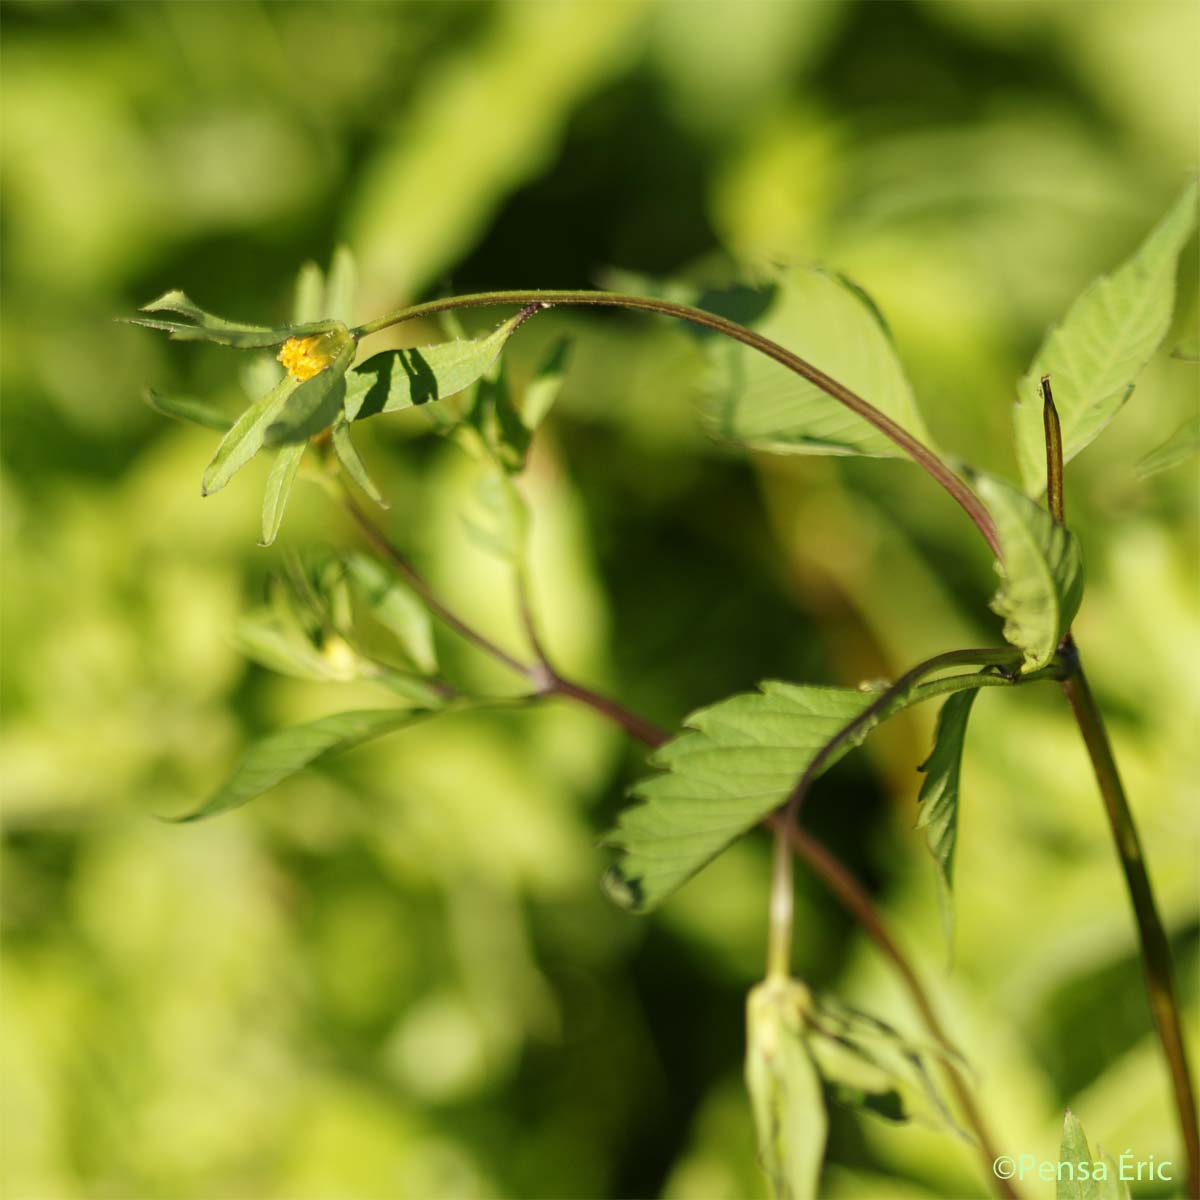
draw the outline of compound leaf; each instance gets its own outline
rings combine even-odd
[[[1024,489],[1036,497],[1045,491],[1045,458],[1040,379],[1049,373],[1062,430],[1064,462],[1078,454],[1110,423],[1132,392],[1137,376],[1167,335],[1171,320],[1178,258],[1196,223],[1197,181],[1192,181],[1134,255],[1112,274],[1096,280],[1075,302],[1059,325],[1051,330],[1019,384],[1014,419],[1017,452]]]

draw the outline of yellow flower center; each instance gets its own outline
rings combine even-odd
[[[292,377],[301,381],[311,379],[325,369],[335,358],[344,340],[336,330],[300,338],[292,337],[283,344],[277,356],[278,360]]]

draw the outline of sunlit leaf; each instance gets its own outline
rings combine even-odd
[[[1171,322],[1178,259],[1196,224],[1197,182],[1193,180],[1135,254],[1114,272],[1095,281],[1073,304],[1060,325],[1051,330],[1019,384],[1014,419],[1019,466],[1024,487],[1030,495],[1040,496],[1046,488],[1044,439],[1040,379],[1049,374],[1062,430],[1064,462],[1078,454],[1107,426],[1131,394],[1138,375],[1166,336]]]
[[[371,479],[361,458],[353,443],[350,432],[350,424],[340,410],[334,419],[331,432],[331,441],[338,460],[354,482],[377,504],[386,510],[389,506],[378,487]]]
[[[289,398],[299,385],[299,381],[290,376],[285,376],[274,390],[249,406],[227,432],[205,472],[202,482],[202,495],[210,495],[224,487],[233,475],[262,449],[266,430],[277,418]]]
[[[436,709],[388,709],[353,711],[332,715],[270,735],[254,744],[240,761],[229,778],[200,810],[180,819],[185,822],[203,819],[245,804],[301,770],[337,752],[348,749],[433,715]]]
[[[263,503],[261,546],[270,546],[275,540],[300,463],[307,446],[304,441],[282,448],[278,453],[267,480]]]
[[[370,556],[360,553],[347,557],[346,564],[352,579],[358,584],[374,617],[396,637],[407,658],[423,672],[432,673],[437,666],[431,618],[427,608],[409,588],[382,564]]]
[[[1122,1178],[1119,1167],[1109,1156],[1098,1153],[1093,1156],[1080,1120],[1068,1109],[1065,1115],[1056,1180],[1056,1200],[1131,1200],[1128,1185]]]
[[[363,419],[377,414],[397,411],[443,399],[462,390],[483,377],[496,360],[508,338],[523,321],[520,314],[505,322],[486,337],[450,341],[428,346],[383,352],[372,357],[347,375],[344,406],[348,420]]]
[[[1200,415],[1189,419],[1161,445],[1142,458],[1136,466],[1136,472],[1140,479],[1174,467],[1188,460],[1200,451]]]
[[[233,423],[227,416],[214,410],[207,402],[189,397],[173,395],[165,395],[147,387],[143,394],[146,404],[159,413],[174,419],[195,424],[223,432],[228,430]]]
[[[862,397],[926,445],[932,444],[890,337],[875,308],[858,287],[837,276],[812,268],[791,268],[780,273],[769,305],[750,327],[797,354]],[[776,453],[855,454],[899,458],[904,454],[889,438],[811,383],[746,346],[724,339],[709,339],[705,342],[713,367],[704,404],[705,423],[718,439]]]
[[[977,490],[994,520],[1003,556],[1003,564],[996,564],[1003,581],[990,606],[1004,619],[1004,639],[1024,653],[1023,672],[1038,670],[1049,663],[1078,610],[1083,590],[1083,569],[1077,541],[1071,533],[1056,522],[1046,510],[1012,486],[997,478],[980,474],[971,476]]]
[[[290,395],[274,422],[266,430],[265,445],[277,445],[306,440],[330,427],[342,410],[344,390],[344,378],[356,352],[356,343],[351,339],[347,339],[332,362],[317,374],[301,383]]]
[[[938,718],[933,751],[921,768],[926,775],[919,794],[918,827],[925,830],[926,841],[937,868],[942,921],[947,940],[951,940],[953,927],[952,885],[958,823],[959,788],[963,749],[968,720],[977,691],[966,691],[949,696],[943,705]]]
[[[744,1071],[757,1133],[760,1163],[769,1180],[773,1197],[789,1200],[815,1200],[825,1144],[828,1123],[821,1082],[803,1036],[803,1012],[810,994],[803,985],[791,980],[772,978],[753,988],[747,1000],[747,1045]]]
[[[685,720],[686,729],[655,752],[651,760],[661,773],[636,784],[632,794],[641,802],[623,811],[605,841],[621,853],[605,881],[611,897],[625,907],[644,912],[656,905],[782,803],[822,749],[879,698],[878,691],[765,682],[756,693],[739,694],[691,714]],[[902,692],[836,746],[820,767],[824,771],[861,742],[879,722],[924,697],[921,685]],[[961,687],[978,686],[975,675],[961,676]]]
[[[336,322],[318,321],[284,327],[269,327],[231,322],[200,309],[182,291],[172,290],[144,306],[140,311],[148,313],[168,312],[188,317],[189,321],[176,321],[155,317],[122,318],[128,323],[168,332],[173,340],[199,340],[240,348],[261,348],[279,345],[294,336],[303,336],[335,328]]]

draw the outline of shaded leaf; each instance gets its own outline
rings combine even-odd
[[[978,690],[955,693],[948,697],[939,713],[933,751],[920,769],[926,776],[919,794],[918,828],[924,828],[928,847],[937,867],[942,922],[948,942],[952,939],[953,921],[952,891],[954,859],[957,835],[960,774],[966,730],[970,712]]]
[[[323,301],[323,316],[349,326],[353,325],[354,309],[354,299],[357,282],[357,271],[353,253],[344,245],[338,245],[334,251],[327,278]]]
[[[507,340],[524,319],[519,313],[483,338],[450,341],[429,346],[383,352],[372,357],[347,375],[344,408],[348,420],[362,419],[382,413],[397,411],[443,399],[462,390],[483,377],[496,360]]]
[[[972,473],[971,479],[995,523],[1004,561],[995,566],[1003,579],[990,607],[1005,620],[1004,639],[1024,653],[1023,674],[1048,665],[1074,618],[1082,598],[1083,570],[1077,541],[1069,531],[1056,523],[1049,513],[1010,484],[991,476]]]
[[[388,709],[351,711],[326,717],[270,735],[254,744],[240,761],[229,778],[198,811],[179,820],[186,822],[203,819],[240,806],[262,794],[296,773],[334,753],[351,748],[435,714],[437,709]]]
[[[1141,459],[1135,469],[1139,478],[1144,478],[1179,465],[1200,452],[1200,415],[1189,419],[1162,444]]]
[[[1045,490],[1045,458],[1040,379],[1049,373],[1062,430],[1064,462],[1078,454],[1107,426],[1131,394],[1137,377],[1165,337],[1171,323],[1178,258],[1196,223],[1197,182],[1193,179],[1135,254],[1112,274],[1096,280],[1074,303],[1060,324],[1051,330],[1019,385],[1014,421],[1020,473],[1026,493],[1039,497]]]
[[[200,309],[182,291],[172,290],[143,307],[140,311],[150,313],[169,312],[188,317],[189,321],[176,321],[153,317],[121,318],[127,323],[168,332],[173,340],[199,340],[240,348],[262,348],[279,345],[294,336],[304,336],[333,328],[336,322],[320,321],[283,327],[270,327],[231,322]]]
[[[294,291],[293,308],[293,319],[298,324],[319,321],[323,315],[325,286],[323,274],[320,268],[315,262],[309,261],[304,264],[298,273]]]
[[[1181,339],[1171,352],[1172,357],[1188,362],[1200,362],[1200,332],[1194,331]]]
[[[362,660],[343,638],[327,636],[319,649],[310,635],[306,636],[298,623],[288,620],[278,607],[242,616],[235,626],[234,640],[239,650],[248,658],[278,673],[291,677],[320,682],[348,682],[371,674],[371,665]]]
[[[143,394],[144,401],[150,408],[168,417],[224,432],[228,430],[233,423],[229,417],[215,410],[206,402],[190,397],[162,394],[148,387]]]
[[[273,543],[279,530],[288,499],[303,455],[308,443],[302,442],[282,448],[279,452],[268,476],[263,502],[261,546],[267,547]]]
[[[469,537],[481,550],[518,566],[524,559],[529,535],[530,517],[528,507],[509,474],[500,469],[493,469],[481,476],[474,489],[471,507],[463,518]]]
[[[837,381],[850,388],[926,445],[933,445],[885,326],[860,289],[837,276],[812,268],[790,268],[779,275],[769,307],[750,326],[804,358]],[[852,454],[904,458],[904,452],[879,431],[812,384],[746,346],[724,338],[705,341],[712,368],[703,409],[706,426],[720,440],[775,453]]]
[[[274,390],[249,406],[227,432],[205,472],[202,481],[202,495],[210,495],[224,487],[236,472],[256,455],[263,446],[265,431],[276,419],[291,395],[299,385],[299,381],[286,375]]]
[[[359,553],[347,557],[346,564],[352,579],[358,584],[373,616],[396,637],[406,657],[421,670],[429,675],[436,670],[437,664],[431,617],[426,607],[406,584],[397,578],[382,564],[370,556]]]
[[[789,1200],[815,1200],[828,1126],[821,1081],[804,1040],[802,1012],[807,1005],[808,990],[796,981],[772,977],[754,988],[747,999],[747,1045],[744,1071],[757,1133],[760,1163],[770,1182],[773,1197]]]
[[[934,1067],[948,1058],[940,1047],[914,1042],[886,1022],[854,1008],[823,992],[810,992],[803,1010],[803,1037],[822,1080],[838,1102],[896,1122],[914,1121],[945,1130],[968,1140],[936,1086]]]
[[[518,403],[521,421],[530,432],[536,431],[558,398],[566,378],[570,359],[570,341],[563,337],[554,343],[542,361],[534,376],[525,387]]]
[[[342,411],[344,391],[344,378],[356,352],[356,342],[348,337],[332,362],[317,374],[301,383],[291,394],[275,420],[266,430],[265,444],[272,445],[304,441],[329,428]]]
[[[341,411],[334,418],[331,434],[332,445],[338,460],[353,480],[367,496],[384,509],[390,508],[381,492],[371,479],[362,460],[353,444],[350,432],[350,425]]]

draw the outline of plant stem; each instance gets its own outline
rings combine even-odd
[[[785,824],[778,815],[764,822],[775,833],[770,946],[767,971],[788,974],[792,932],[792,887],[790,849],[807,864],[897,970],[925,1026],[946,1052],[944,1065],[965,1118],[977,1140],[989,1176],[1008,1200],[1021,1199],[1009,1180],[997,1178],[990,1168],[997,1155],[991,1137],[966,1082],[954,1061],[957,1052],[944,1031],[913,967],[887,930],[869,895],[839,858],[796,826]],[[578,701],[616,724],[647,747],[656,748],[670,739],[667,732],[610,698],[561,677],[548,662],[538,640],[534,645],[540,661],[531,667],[511,657],[450,610],[392,542],[344,488],[343,498],[346,508],[367,537],[441,619],[470,642],[535,684],[538,696],[562,696]],[[525,579],[517,578],[523,618],[533,640],[536,635]],[[962,651],[939,657],[958,662],[963,654],[972,655],[971,662],[988,661],[998,651]]]
[[[956,1060],[958,1053],[941,1024],[929,998],[908,959],[887,930],[870,897],[844,865],[823,845],[797,826],[784,824],[782,817],[774,814],[766,823],[778,833],[782,831],[792,849],[825,883],[858,924],[894,966],[929,1032],[945,1052],[943,1062],[953,1090],[967,1122],[975,1136],[988,1173],[1004,1196],[1016,1199],[1020,1195],[1008,1179],[997,1177],[991,1168],[999,1153]]]
[[[385,557],[438,618],[469,642],[530,682],[537,684],[540,680],[536,669],[517,660],[485,636],[470,626],[441,600],[423,577],[415,570],[401,551],[370,518],[343,483],[342,495],[343,505],[372,545]]]
[[[1187,1162],[1189,1197],[1200,1198],[1200,1125],[1183,1032],[1169,941],[1155,901],[1137,828],[1125,793],[1102,714],[1087,681],[1071,631],[1067,631],[1060,650],[1070,669],[1061,684],[1082,736],[1105,807],[1115,848],[1124,874],[1137,926],[1143,970],[1152,1014],[1170,1076]],[[1064,469],[1060,422],[1053,399],[1049,375],[1041,378],[1047,466],[1047,507],[1058,525],[1065,524]]]
[[[1076,657],[1077,666],[1062,685],[1089,754],[1104,805],[1136,918],[1145,978],[1153,1018],[1169,1070],[1188,1166],[1188,1197],[1200,1197],[1200,1138],[1195,1097],[1182,1029],[1169,942],[1156,905],[1138,832],[1127,799],[1100,710]]]
[[[611,292],[587,290],[515,290],[470,294],[431,301],[395,311],[357,327],[353,333],[360,338],[402,322],[443,312],[467,308],[501,306],[602,306],[649,312],[678,319],[716,331],[759,352],[805,379],[871,424],[916,462],[958,503],[982,534],[997,557],[1003,557],[993,520],[980,500],[936,453],[866,400],[785,347],[740,324],[698,308],[661,299]]]

